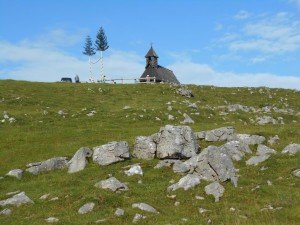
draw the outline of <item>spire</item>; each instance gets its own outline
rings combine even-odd
[[[146,54],[145,58],[151,57],[155,57],[158,58],[158,56],[154,50],[152,46],[152,42],[151,44],[151,47],[147,54]]]

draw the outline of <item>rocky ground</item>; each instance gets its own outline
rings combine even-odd
[[[43,224],[47,223],[68,224],[266,224],[298,224],[300,220],[300,184],[299,180],[300,160],[300,92],[295,90],[259,88],[222,88],[203,86],[175,86],[167,84],[152,85],[54,84],[5,81],[0,81],[0,111],[4,113],[0,121],[1,136],[0,147],[0,224]]]

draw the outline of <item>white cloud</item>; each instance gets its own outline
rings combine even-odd
[[[240,10],[234,17],[235,19],[242,20],[246,19],[250,17],[250,13],[244,10]]]
[[[7,69],[0,71],[0,77],[5,78],[10,78],[19,80],[42,81],[58,81],[61,77],[65,76],[74,77],[77,73],[82,80],[88,80],[89,76],[89,70],[88,59],[82,59],[73,56],[48,45],[37,45],[35,41],[33,45],[28,41],[16,44],[7,42],[0,41],[0,47],[1,51],[0,56],[0,62],[16,65]],[[108,78],[133,77],[139,77],[143,71],[144,67],[143,57],[138,56],[136,53],[130,52],[125,52],[113,50],[110,50],[104,53],[104,68]],[[100,63],[93,65],[93,73],[95,76],[100,73]]]
[[[275,74],[265,73],[246,73],[224,72],[217,71],[210,66],[205,64],[201,64],[192,62],[188,62],[176,62],[168,67],[173,70],[175,74],[181,82],[185,83],[194,84],[210,85],[232,87],[242,86],[257,87],[261,86],[281,88],[300,89],[300,76],[280,76]]]
[[[230,32],[230,36],[227,32],[219,41],[224,44],[225,43],[231,51],[248,51],[257,52],[269,54],[278,54],[290,52],[294,52],[300,49],[300,20],[297,20],[294,16],[290,14],[285,12],[281,12],[274,15],[267,15],[259,16],[249,22],[242,24],[241,32],[231,33]]]
[[[297,5],[297,8],[298,6],[300,10],[300,0],[289,0],[289,2]]]

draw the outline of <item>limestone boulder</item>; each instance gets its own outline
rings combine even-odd
[[[26,171],[35,175],[39,174],[40,173],[54,170],[58,169],[62,169],[66,168],[68,164],[68,160],[67,157],[55,157],[42,162],[37,162],[28,164],[27,166],[30,168],[26,169]]]
[[[192,130],[189,126],[177,126],[167,125],[160,129],[157,140],[157,158],[163,159],[170,158],[172,159],[189,158],[196,155],[198,151],[199,147],[197,142],[196,137]]]
[[[159,213],[155,208],[146,203],[134,203],[133,205],[132,203],[132,208],[137,208],[141,210],[153,213]]]
[[[181,178],[177,183],[173,184],[166,189],[169,191],[174,191],[180,188],[187,190],[194,187],[199,184],[200,184],[200,179],[199,175],[195,174],[187,174],[187,175]]]
[[[109,189],[114,192],[117,191],[124,191],[128,190],[128,186],[118,180],[114,177],[111,177],[111,178],[104,180],[101,181],[95,184],[95,187],[105,189]]]
[[[232,127],[220,127],[222,128],[215,129],[208,131],[205,132],[205,141],[213,142],[216,141],[223,141],[232,140],[235,133],[235,129]]]
[[[87,158],[92,157],[93,152],[92,151],[92,150],[86,147],[82,147],[77,151],[73,157],[68,163],[69,168],[68,169],[68,173],[74,173],[83,170],[86,166],[88,162],[87,163]]]
[[[23,175],[23,170],[19,169],[14,169],[10,171],[5,175],[7,176],[14,177],[20,180],[21,180],[21,179]]]
[[[93,148],[93,161],[103,166],[112,164],[121,161],[123,161],[130,158],[130,154],[129,150],[128,143],[124,141],[118,142],[113,141],[115,142],[110,142],[104,145],[96,147]]]
[[[232,160],[236,161],[240,161],[247,153],[252,153],[251,149],[250,148],[246,143],[239,141],[230,141],[220,147],[220,148],[224,149],[227,153],[232,159]]]
[[[134,146],[133,155],[135,157],[140,159],[144,159],[148,160],[153,159],[155,158],[156,150],[156,144],[154,141],[152,136],[146,137],[148,136],[138,136],[140,137],[136,137]]]
[[[221,197],[222,197],[225,190],[225,188],[218,182],[214,182],[206,186],[205,187],[205,191],[207,195],[213,195],[215,199],[215,202],[218,202],[220,198]]]
[[[250,145],[254,145],[263,144],[261,143],[265,142],[266,138],[262,136],[258,135],[242,134],[237,134],[235,138],[237,140],[245,143],[246,144]]]
[[[22,192],[20,193],[19,193],[5,200],[0,201],[0,206],[13,205],[19,206],[23,204],[34,203],[25,193],[26,192]]]
[[[293,143],[288,145],[282,150],[283,155],[284,154],[295,155],[296,153],[300,151],[300,144]]]

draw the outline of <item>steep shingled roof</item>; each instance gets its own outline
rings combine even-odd
[[[151,46],[150,50],[148,52],[145,56],[145,58],[152,57],[154,57],[159,58],[155,51],[154,50],[152,46]]]

